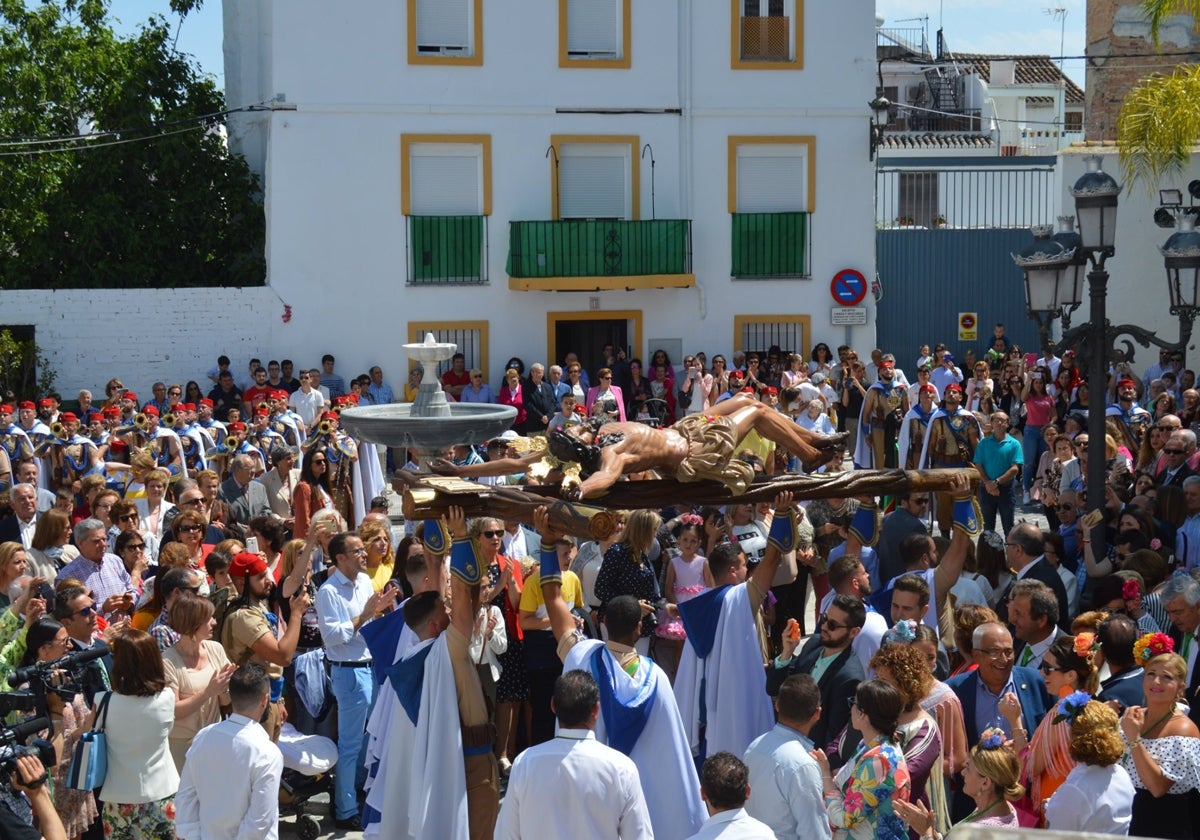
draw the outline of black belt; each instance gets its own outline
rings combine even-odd
[[[372,667],[372,660],[345,662],[340,662],[331,660],[327,660],[330,665],[339,667],[352,668],[368,668]]]

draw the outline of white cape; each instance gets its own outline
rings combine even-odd
[[[377,450],[375,444],[363,441],[356,440],[358,451],[358,459],[354,462],[352,470],[352,490],[354,522],[349,524],[356,529],[362,522],[364,516],[368,512],[371,499],[383,492],[385,485]]]
[[[685,643],[676,677],[674,692],[692,752],[698,754],[700,747],[700,692],[703,679],[707,713],[706,756],[725,750],[742,757],[752,740],[773,727],[775,722],[772,704],[767,692],[761,652],[746,583],[728,587],[724,595],[712,650],[704,661],[700,659],[689,641]]]
[[[401,706],[401,714],[389,734],[387,752],[406,760],[394,778],[382,809],[379,836],[389,839],[420,840],[433,837],[442,840],[468,840],[469,834],[464,763],[457,695],[446,638],[442,637],[421,643],[407,653],[412,656],[427,646],[433,646],[426,660],[417,726],[413,725]]]
[[[668,678],[660,668],[650,662],[656,697],[646,725],[629,756],[637,767],[655,838],[659,840],[682,840],[698,832],[707,818],[707,812],[700,795],[699,781],[681,716]],[[591,674],[591,659],[597,647],[604,647],[604,643],[596,640],[578,642],[571,650],[564,663],[564,671],[579,669]],[[615,675],[618,701],[632,700],[638,685],[620,666],[607,648],[603,654],[609,658],[608,668]],[[601,713],[594,731],[597,740],[607,745],[605,723]]]
[[[366,760],[368,775],[365,785],[368,806],[381,814],[387,802],[388,792],[387,783],[389,778],[403,778],[409,771],[411,759],[408,753],[389,748],[392,734],[400,724],[399,717],[411,726],[406,713],[398,698],[390,680],[386,679],[377,687],[376,700],[367,723],[368,742]],[[402,630],[392,662],[399,662],[401,658],[420,643],[415,633],[406,625]],[[364,837],[379,836],[380,822],[373,822],[364,827]]]

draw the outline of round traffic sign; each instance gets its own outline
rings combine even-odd
[[[863,301],[868,291],[868,284],[863,274],[853,269],[843,269],[834,276],[830,287],[831,295],[834,301],[843,306],[855,306]]]
[[[960,319],[960,327],[964,330],[972,330],[976,325],[976,320],[973,313],[963,313]]]

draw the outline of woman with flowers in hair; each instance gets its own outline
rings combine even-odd
[[[1186,688],[1187,661],[1174,652],[1173,640],[1163,633],[1143,635],[1134,645],[1135,662],[1143,667],[1143,683],[1146,705],[1128,707],[1120,719],[1120,730],[1128,748],[1120,762],[1131,778],[1135,789],[1130,835],[1164,838],[1195,838],[1200,827],[1195,821],[1196,800],[1200,789],[1200,729],[1176,707]]]
[[[1047,828],[1057,831],[1086,831],[1108,834],[1125,835],[1129,833],[1134,790],[1129,774],[1118,763],[1125,749],[1119,733],[1117,713],[1104,703],[1093,700],[1073,708],[1070,720],[1070,755],[1078,763],[1045,806]]]
[[[957,825],[969,824],[992,827],[1019,828],[1018,817],[1012,803],[1023,796],[1025,790],[1019,782],[1020,763],[1007,742],[1004,730],[990,727],[982,733],[979,743],[972,749],[963,774],[963,792],[975,802],[975,810]],[[944,833],[936,829],[934,812],[923,804],[896,801],[895,808],[897,815],[924,840],[942,840]]]
[[[1070,753],[1070,728],[1062,724],[1069,719],[1071,710],[1087,702],[1098,690],[1098,671],[1094,661],[1095,636],[1090,633],[1082,633],[1077,636],[1059,636],[1047,651],[1040,666],[1048,692],[1059,700],[1055,711],[1044,716],[1027,745],[1024,730],[1014,724],[1014,747],[1022,758],[1023,778],[1027,779],[1031,805],[1040,823],[1044,804],[1065,780],[1076,764]],[[1002,701],[1001,710],[1007,714],[1008,704]],[[1019,724],[1019,703],[1016,703],[1018,719]]]

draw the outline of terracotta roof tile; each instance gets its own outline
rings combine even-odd
[[[903,133],[885,133],[882,142],[882,148],[899,150],[918,149],[991,148],[993,144],[992,136],[985,134],[951,133],[907,134]]]
[[[1061,72],[1057,64],[1047,55],[1010,56],[1016,61],[1015,80],[1017,84],[1056,84],[1061,80],[1065,81],[1065,102],[1073,104],[1082,104],[1084,100],[1084,92],[1072,79]],[[957,61],[971,66],[985,82],[990,82],[990,61],[1011,57],[982,54],[957,53],[953,55]]]

